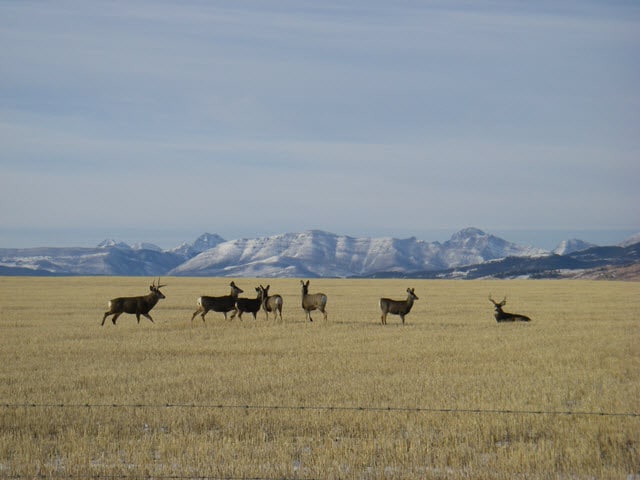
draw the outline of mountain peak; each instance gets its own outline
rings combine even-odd
[[[477,237],[483,237],[487,235],[484,231],[474,227],[468,227],[457,232],[452,235],[451,240],[455,241],[460,240]]]
[[[619,244],[619,246],[624,247],[626,247],[640,243],[640,232],[639,232],[628,238]]]
[[[149,250],[159,252],[163,251],[162,250],[159,246],[152,243],[146,242],[138,242],[133,244],[132,243],[131,248],[134,250]]]
[[[217,234],[205,233],[196,239],[192,246],[196,252],[202,252],[214,247],[220,244],[225,242],[226,240]]]
[[[193,243],[184,242],[180,245],[170,250],[173,253],[188,259],[192,258],[199,254],[215,247],[222,243],[226,242],[226,240],[217,234],[205,233],[197,238]]]
[[[123,242],[120,242],[114,239],[110,238],[104,240],[97,245],[98,248],[111,248],[130,249],[131,247],[127,244]]]
[[[561,255],[568,255],[568,254],[584,250],[595,246],[597,245],[578,239],[569,239],[561,242],[553,251],[554,254]]]
[[[300,234],[299,235],[314,237],[323,236],[337,236],[336,234],[322,230],[318,229],[308,229],[310,230],[306,230]]]

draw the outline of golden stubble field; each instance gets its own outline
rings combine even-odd
[[[316,311],[314,323],[306,323],[300,304],[300,279],[234,279],[249,297],[258,283],[271,284],[271,291],[284,297],[283,322],[245,315],[243,320],[225,321],[220,313],[209,312],[206,323],[190,320],[198,295],[226,295],[230,279],[196,278],[163,278],[165,298],[151,311],[155,324],[128,314],[99,326],[109,297],[146,294],[151,278],[20,278],[0,277],[0,478],[306,478],[640,478],[640,291],[638,283],[574,281],[505,281],[311,280],[310,291],[328,294],[328,322]],[[380,325],[378,297],[405,298],[406,287],[414,287],[419,298],[403,327],[398,317],[390,315],[387,326]],[[531,324],[495,324],[487,296],[509,297],[505,310],[531,315]]]

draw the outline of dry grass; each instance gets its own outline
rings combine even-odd
[[[573,281],[484,281],[312,280],[310,291],[328,294],[328,323],[317,313],[313,324],[305,323],[299,299],[299,280],[270,280],[272,292],[284,296],[284,322],[250,318],[225,322],[220,314],[209,312],[206,324],[191,319],[197,295],[227,293],[229,279],[164,278],[166,298],[151,312],[157,323],[123,314],[116,325],[99,326],[109,297],[146,293],[150,280],[138,278],[0,278],[0,477],[84,477],[366,478],[633,478],[640,470],[640,416],[531,413],[526,412],[588,412],[627,413],[640,411],[640,297],[637,283]],[[403,328],[394,315],[381,327],[377,302],[380,296],[402,297],[410,285],[419,297]],[[508,295],[507,309],[532,316],[531,324],[495,324],[487,294]],[[251,294],[257,281],[237,278],[238,285]]]

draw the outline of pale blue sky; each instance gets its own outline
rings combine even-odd
[[[0,247],[44,245],[93,245],[107,236],[130,242],[152,241],[169,248],[207,231],[229,238],[251,237],[316,228],[356,236],[390,236],[442,240],[458,229],[473,225],[511,240],[533,243],[556,242],[584,231],[613,236],[640,230],[640,4],[635,2],[403,1],[198,1],[0,1]]]

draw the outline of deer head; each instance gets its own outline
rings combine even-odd
[[[160,278],[158,278],[158,285],[155,284],[155,279],[153,282],[151,286],[149,287],[151,292],[157,295],[159,297],[158,298],[162,299],[166,298],[164,294],[159,289],[167,285],[161,285],[160,282]]]
[[[237,297],[240,293],[244,293],[244,291],[238,287],[236,285],[234,281],[233,281],[229,284],[231,288],[231,292],[230,295],[234,297]]]
[[[493,303],[496,308],[500,308],[506,305],[506,297],[505,295],[504,299],[500,302],[499,303],[492,299],[491,295],[489,295],[489,300]]]

